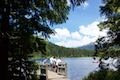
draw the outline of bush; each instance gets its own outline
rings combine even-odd
[[[90,75],[86,77],[82,80],[120,80],[120,74],[119,70],[117,71],[103,70],[98,70],[100,71],[96,71],[89,74]]]

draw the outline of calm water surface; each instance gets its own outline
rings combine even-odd
[[[89,74],[90,72],[95,71],[98,67],[98,63],[93,63],[94,59],[93,61],[93,58],[86,58],[82,57],[84,58],[66,58],[62,59],[67,63],[67,70],[68,68],[67,73],[69,80],[82,80],[82,78],[83,78]]]

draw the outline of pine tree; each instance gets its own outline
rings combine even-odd
[[[37,39],[33,40],[32,39],[33,36],[39,33],[42,36],[46,38],[48,38],[50,33],[51,34],[54,33],[54,29],[53,31],[51,27],[53,25],[64,23],[68,18],[67,16],[69,12],[71,7],[74,7],[79,5],[85,1],[85,0],[1,0],[0,3],[0,52],[2,56],[0,56],[0,80],[4,79],[5,80],[34,80],[36,79],[35,74],[33,75],[32,73],[37,69],[33,66],[35,66],[33,62],[29,61],[29,54],[32,54],[33,52],[36,48],[41,51],[44,52],[45,48],[44,50],[45,47],[41,45],[42,43],[37,42]],[[71,6],[67,4],[67,1],[69,1],[71,2]]]

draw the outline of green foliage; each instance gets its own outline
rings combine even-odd
[[[107,29],[108,30],[107,34],[108,35],[104,37],[100,37],[96,42],[95,48],[96,52],[95,56],[96,55],[100,55],[101,59],[100,57],[100,64],[98,65],[102,64],[101,58],[102,59],[104,58],[105,60],[105,56],[106,57],[110,58],[109,57],[115,58],[114,57],[119,59],[120,55],[120,1],[118,0],[102,0],[104,5],[100,6],[100,11],[101,15],[105,16],[106,18],[106,20],[101,22],[99,25],[98,25],[101,30]],[[101,68],[105,66],[104,65],[100,67],[100,70],[98,71],[96,71],[92,73],[91,72],[89,76],[83,79],[84,80],[120,80],[120,72],[119,63],[120,65],[119,60],[117,64],[118,66],[117,65],[118,70],[116,71],[114,71],[106,69],[106,70],[103,68]]]
[[[90,75],[86,77],[82,80],[120,80],[120,75],[119,77],[120,73],[119,71],[114,71],[102,70],[98,70],[100,71],[96,71],[89,74]]]
[[[42,42],[43,40],[37,37],[31,36],[33,35],[24,34],[24,36],[19,36],[11,38],[10,39],[9,51],[8,58],[8,71],[9,75],[8,76],[8,80],[22,80],[20,79],[25,80],[37,80],[37,72],[36,74],[37,66],[35,63],[36,62],[32,62],[28,60],[33,56],[30,56],[30,54],[31,54],[35,51],[42,51],[40,52],[47,50],[44,48],[45,44],[46,43]],[[20,31],[19,34],[21,34]],[[41,45],[44,44],[44,46]]]
[[[105,16],[106,18],[106,20],[101,22],[98,26],[99,26],[101,30],[106,29],[108,29],[107,35],[106,37],[102,37],[97,40],[96,43],[97,43],[96,46],[96,51],[99,52],[104,52],[106,56],[113,56],[113,55],[115,56],[113,57],[118,56],[120,55],[119,53],[120,45],[120,40],[119,42],[120,38],[120,4],[119,6],[120,2],[119,0],[103,0],[103,4],[105,5],[100,6],[100,10],[101,14]],[[115,55],[110,53],[114,53],[117,55]],[[117,50],[119,51],[116,51]]]
[[[67,16],[70,10],[71,6],[68,6],[67,4],[67,0],[1,0],[0,3],[0,50],[2,54],[2,55],[0,58],[0,63],[3,69],[4,70],[0,70],[0,72],[3,78],[2,79],[9,80],[36,80],[36,66],[34,62],[29,61],[30,57],[31,59],[30,55],[34,52],[38,52],[38,51],[45,54],[46,50],[46,43],[44,43],[44,40],[34,36],[32,35],[35,35],[39,33],[41,37],[47,38],[50,36],[48,35],[54,33],[54,30],[50,27],[55,24],[60,24],[65,22],[68,18]],[[79,5],[86,0],[70,0],[72,7],[78,6]],[[6,74],[4,73],[10,73],[7,75],[9,76],[5,76]],[[7,72],[7,68],[8,68],[8,72]],[[34,73],[34,74],[31,73],[35,72]],[[1,79],[1,75],[0,78]]]
[[[93,50],[82,50],[79,48],[68,48],[60,46],[54,45],[56,44],[48,43],[47,46],[47,52],[48,52],[47,56],[51,56],[64,57],[79,57],[88,56],[92,56],[94,52]]]

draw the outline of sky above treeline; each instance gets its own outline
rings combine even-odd
[[[100,10],[99,6],[102,4],[102,0],[87,0],[85,3],[78,7],[77,7],[73,10],[71,10],[68,16],[69,19],[65,23],[58,25],[53,26],[54,29],[56,33],[55,35],[51,35],[51,38],[48,40],[51,42],[56,44],[56,45],[68,47],[79,47],[96,41],[98,37],[103,36],[105,36],[107,30],[101,31],[100,30],[97,25],[98,25],[100,21],[104,20],[104,19],[100,14],[99,10]],[[68,4],[69,6],[69,3]]]

